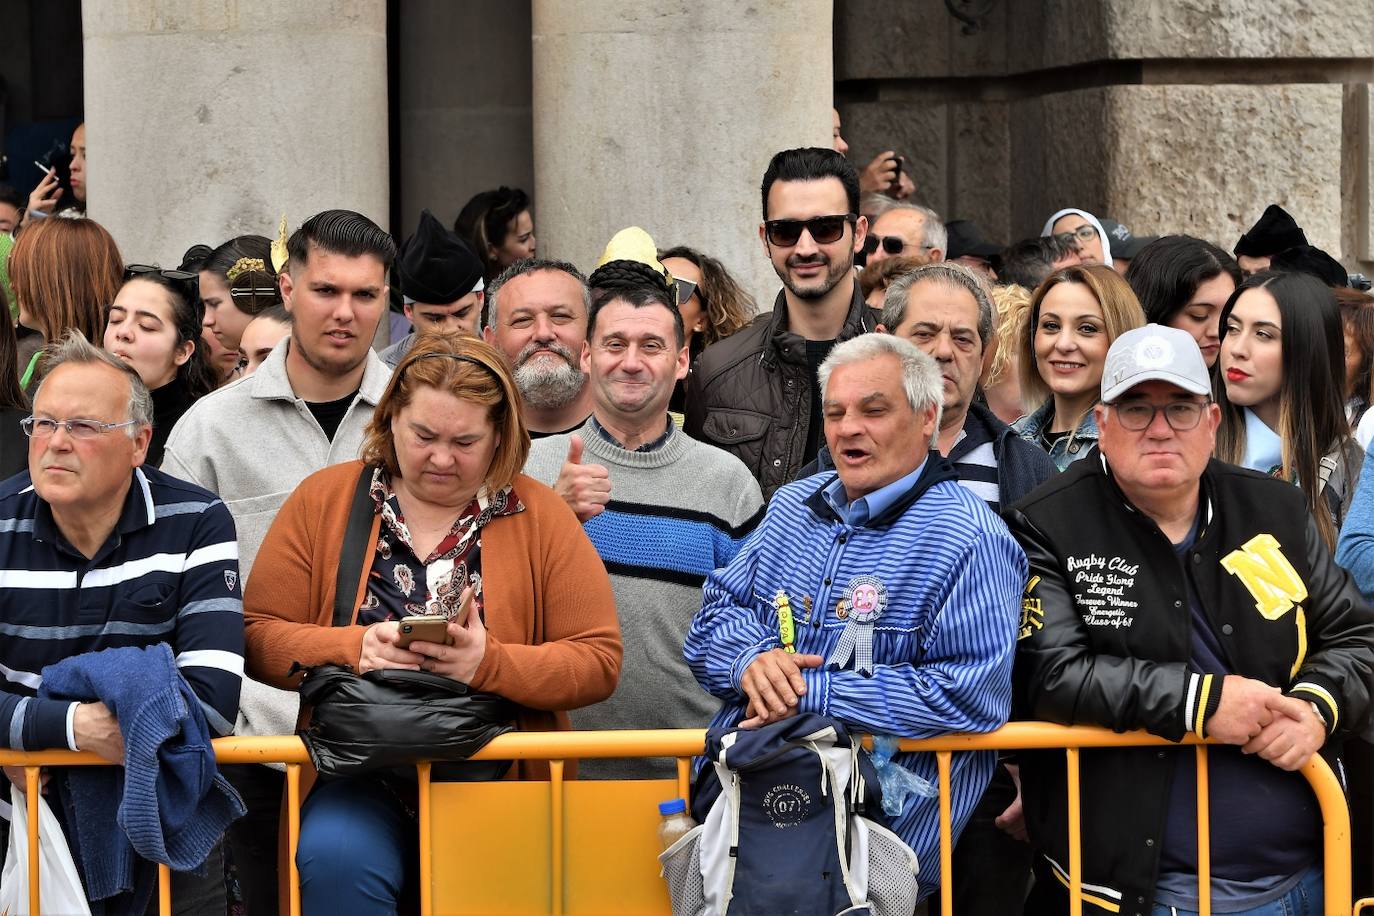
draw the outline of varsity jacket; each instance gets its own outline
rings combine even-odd
[[[1322,754],[1334,760],[1341,739],[1365,719],[1374,672],[1374,614],[1320,539],[1300,491],[1290,484],[1212,459],[1202,475],[1199,531],[1183,562],[1155,523],[1128,503],[1101,455],[1075,464],[1006,513],[1007,522],[1028,555],[1029,577],[1023,604],[1014,679],[1018,716],[1064,723],[1145,730],[1174,741],[1191,732],[1202,736],[1221,699],[1222,679],[1191,668],[1187,575],[1235,674],[1263,681],[1315,705],[1330,735]],[[1081,756],[1082,853],[1085,900],[1103,912],[1147,914],[1151,911],[1174,767],[1173,755],[1155,748],[1087,750]],[[1022,755],[1023,800],[1033,843],[1066,876],[1068,850],[1065,755],[1057,751]]]

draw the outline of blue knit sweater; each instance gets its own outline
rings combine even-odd
[[[103,702],[118,720],[125,744],[124,767],[72,767],[58,785],[68,817],[67,832],[74,856],[81,864],[88,897],[97,901],[132,892],[128,912],[142,912],[157,876],[153,863],[165,863],[178,872],[200,868],[230,822],[244,814],[243,801],[217,770],[207,725],[197,697],[179,672],[169,646],[163,643],[145,648],[116,648],[79,655],[43,669],[40,694],[54,699]],[[110,910],[125,911],[124,900]]]

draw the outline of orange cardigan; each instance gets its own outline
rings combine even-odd
[[[563,730],[570,727],[566,711],[602,701],[614,692],[622,659],[622,646],[614,599],[604,565],[569,507],[546,486],[521,474],[512,486],[526,508],[512,515],[494,517],[482,531],[482,569],[487,645],[471,687],[505,697],[523,707],[518,723],[520,730]],[[298,687],[302,676],[287,675],[294,662],[306,667],[328,664],[358,666],[365,626],[331,627],[338,564],[352,496],[363,462],[355,461],[328,467],[306,478],[282,506],[262,544],[245,593],[246,663],[249,676],[288,690]],[[360,604],[374,552],[368,551],[353,606]],[[381,518],[373,520],[372,543],[376,540]]]

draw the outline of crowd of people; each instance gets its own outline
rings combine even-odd
[[[277,913],[282,889],[283,771],[266,765],[213,766],[210,736],[319,734],[337,726],[316,692],[323,671],[406,673],[492,700],[464,726],[485,729],[767,728],[803,712],[832,717],[859,732],[913,738],[995,730],[1013,718],[1212,738],[1211,912],[1253,914],[1322,912],[1321,816],[1299,769],[1319,753],[1341,774],[1351,804],[1357,893],[1369,892],[1374,866],[1374,478],[1364,452],[1374,431],[1374,298],[1275,204],[1231,247],[1181,233],[1148,238],[1079,207],[1051,213],[1038,235],[1002,247],[925,206],[896,152],[851,165],[836,113],[833,147],[779,151],[762,177],[760,243],[782,286],[762,313],[719,256],[629,226],[592,266],[540,254],[529,195],[510,187],[475,195],[450,226],[428,210],[400,241],[356,211],[329,209],[276,232],[192,245],[176,268],[128,262],[109,232],[84,214],[84,126],[65,179],[53,168],[26,202],[0,197],[0,524],[0,747],[91,751],[124,768],[123,788],[55,770],[44,783],[92,901],[107,913],[143,913],[155,887],[144,828],[166,831],[177,913]],[[953,880],[940,875],[938,799],[915,796],[887,824],[917,855],[921,896],[946,895],[957,914],[1064,914],[1070,857],[1063,754],[963,752],[952,761]],[[1082,753],[1082,853],[1085,911],[1175,916],[1199,911],[1194,752],[1154,747]],[[416,783],[404,766],[351,770],[316,755],[296,855],[304,913],[406,913],[417,901]],[[671,761],[587,760],[581,779],[671,777]],[[935,783],[934,755],[907,753],[893,763]],[[547,766],[521,760],[506,778],[546,779]]]

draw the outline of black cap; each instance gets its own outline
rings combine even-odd
[[[1004,250],[1002,246],[986,241],[974,222],[967,220],[955,220],[945,224],[948,236],[946,259],[951,260],[966,256],[989,259],[998,255]]]
[[[417,231],[401,246],[397,260],[397,274],[401,292],[408,301],[434,305],[454,302],[478,288],[483,276],[482,262],[466,243],[445,227],[427,209],[422,212]]]
[[[1259,219],[1249,231],[1243,234],[1233,250],[1236,256],[1261,257],[1271,256],[1295,246],[1307,245],[1308,241],[1304,233],[1290,214],[1276,204],[1270,204]]]
[[[1137,256],[1143,248],[1161,237],[1156,235],[1146,236],[1133,234],[1129,228],[1113,219],[1107,218],[1098,218],[1104,230],[1110,238],[1110,246],[1113,257],[1125,260],[1130,260]]]
[[[1333,287],[1342,287],[1348,285],[1349,277],[1345,268],[1325,251],[1309,245],[1298,245],[1285,250],[1272,257],[1269,270],[1304,273],[1314,276],[1327,285]]]

